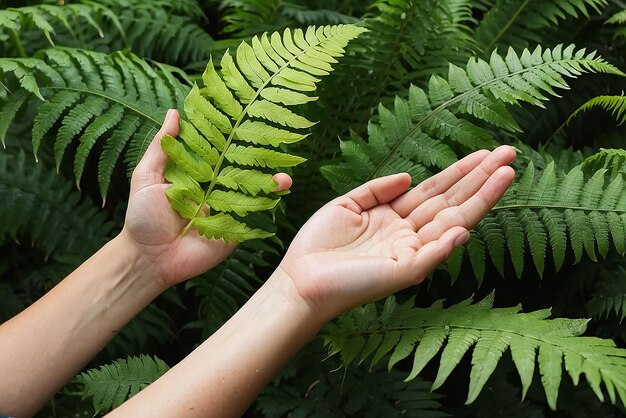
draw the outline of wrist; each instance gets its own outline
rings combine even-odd
[[[265,283],[264,287],[267,286],[280,301],[290,306],[297,315],[304,320],[310,323],[312,327],[320,328],[327,322],[333,318],[333,315],[326,312],[321,304],[312,301],[306,298],[298,288],[294,279],[289,273],[279,266]]]
[[[121,263],[127,266],[125,273],[122,277],[124,281],[137,283],[145,286],[147,291],[153,293],[157,296],[168,288],[152,258],[141,250],[127,233],[125,228],[120,233],[107,244],[112,250]]]

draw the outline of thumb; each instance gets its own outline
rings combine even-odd
[[[167,154],[161,149],[160,141],[163,136],[167,134],[176,137],[179,132],[179,113],[174,109],[169,109],[165,117],[164,123],[147,148],[141,160],[133,173],[131,184],[132,188],[141,188],[155,184],[159,184],[164,182],[163,173],[165,164],[168,158]]]

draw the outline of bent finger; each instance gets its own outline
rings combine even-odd
[[[430,242],[422,247],[415,253],[407,264],[403,277],[405,287],[421,283],[427,275],[439,265],[447,260],[450,256],[455,248],[465,243],[469,238],[469,233],[464,227],[454,227],[445,231],[435,240]]]

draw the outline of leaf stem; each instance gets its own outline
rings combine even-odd
[[[259,96],[262,90],[269,85],[271,81],[293,62],[302,55],[306,53],[307,49],[296,55],[290,60],[288,61],[275,72],[256,90],[255,94],[238,117],[227,139],[213,170],[213,174],[207,190],[202,201],[188,225],[181,231],[181,235],[184,235],[191,227],[193,221],[204,206],[209,196],[216,184],[216,181],[219,175],[219,171],[224,160],[227,151],[234,137],[235,132],[246,116],[249,108],[256,100]],[[319,43],[309,45],[311,49],[322,43],[322,41],[317,42]]]
[[[17,50],[18,56],[20,57],[27,58],[28,56],[25,50],[18,33],[16,29],[9,29],[9,34]]]

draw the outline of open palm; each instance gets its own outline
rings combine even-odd
[[[492,151],[479,151],[467,157],[406,193],[411,181],[409,174],[400,174],[373,180],[332,201],[319,210],[302,228],[291,245],[280,267],[293,281],[302,297],[330,318],[353,306],[377,299],[396,291],[422,281],[429,272],[448,257],[455,247],[465,242],[469,236],[468,230],[475,226],[497,202],[513,180],[515,172],[507,165],[516,157],[513,148],[505,146]]]
[[[160,140],[163,135],[177,136],[179,131],[179,115],[174,109],[168,113],[161,129],[155,136],[135,170],[131,182],[131,189],[125,223],[121,236],[149,259],[157,272],[155,279],[165,288],[202,273],[215,266],[225,259],[235,248],[235,244],[227,244],[222,240],[206,239],[193,230],[181,235],[181,231],[189,221],[180,217],[172,208],[165,194],[166,189],[171,186],[164,178],[164,169],[168,156],[161,150]],[[273,177],[278,183],[277,190],[284,190],[291,186],[291,178],[282,172]]]

